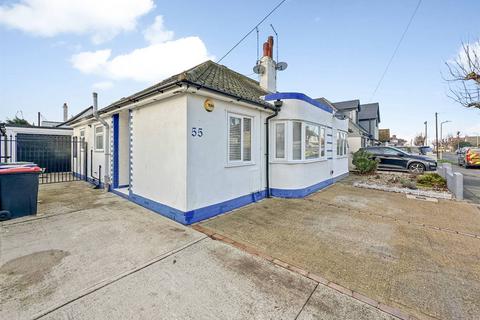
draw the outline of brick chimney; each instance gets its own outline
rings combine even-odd
[[[63,120],[64,122],[68,120],[68,106],[66,102],[63,105]]]
[[[260,65],[263,67],[259,77],[260,86],[264,89],[270,92],[276,92],[276,64],[273,58],[273,47],[274,43],[273,40],[273,36],[269,36],[267,41],[263,45],[263,56],[260,60]]]

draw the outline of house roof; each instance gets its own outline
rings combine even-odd
[[[372,103],[368,104],[364,104],[360,105],[359,118],[359,120],[366,120],[377,119],[379,123],[380,122],[379,103]]]
[[[349,110],[358,109],[360,105],[360,101],[358,99],[356,100],[352,100],[337,102],[333,103],[334,106],[340,111],[345,110]]]
[[[261,88],[259,82],[232,70],[223,65],[218,64],[209,60],[192,68],[178,74],[172,76],[152,86],[127,97],[121,99],[100,110],[100,113],[109,111],[129,103],[138,101],[146,96],[160,92],[165,88],[172,85],[184,83],[198,88],[202,88],[233,97],[239,100],[241,100],[265,107],[271,108],[273,106],[261,98],[270,92]]]
[[[67,126],[72,123],[73,123],[77,120],[87,117],[92,116],[93,114],[93,106],[89,106],[91,107],[88,107],[83,110],[76,115],[64,122],[57,125],[56,128]]]

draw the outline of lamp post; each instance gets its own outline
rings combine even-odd
[[[427,123],[429,122],[425,121],[424,123],[425,127],[425,132],[424,145],[426,146],[428,145],[427,140]]]
[[[442,145],[442,147],[444,146],[443,141],[443,124],[451,122],[450,120],[446,120],[446,121],[441,122],[440,127],[440,141]]]

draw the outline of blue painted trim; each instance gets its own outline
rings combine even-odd
[[[118,188],[119,186],[119,114],[115,114],[112,116],[113,126],[113,188]]]
[[[130,200],[129,195],[127,195],[114,189],[112,189],[109,191],[119,196],[128,200]]]
[[[327,160],[332,160],[334,158],[332,157],[328,157]]]
[[[118,188],[125,188],[130,186],[127,184],[123,185],[118,185],[117,189]]]
[[[349,172],[347,172],[345,173],[340,175],[333,178],[334,182],[339,182],[337,181],[341,180],[346,177],[349,176]]]
[[[312,193],[322,189],[334,183],[334,179],[331,178],[318,183],[308,187],[299,189],[281,189],[271,188],[271,195],[275,197],[286,198],[302,198]]]
[[[128,199],[135,203],[180,223],[187,225],[204,220],[217,215],[230,211],[260,200],[266,197],[266,191],[261,191],[236,198],[216,204],[193,210],[185,212],[175,208],[157,202],[133,193],[131,190]]]
[[[329,113],[333,113],[333,109],[329,106],[311,98],[306,95],[302,93],[292,92],[284,92],[282,93],[275,93],[266,95],[264,99],[267,101],[277,100],[288,99],[301,100],[306,102]]]

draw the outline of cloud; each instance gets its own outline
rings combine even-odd
[[[100,81],[102,82],[97,82],[92,85],[93,89],[102,90],[107,90],[112,88],[113,87],[113,83],[110,81]]]
[[[128,79],[138,81],[151,83],[159,81],[167,77],[185,70],[195,65],[213,58],[208,55],[206,46],[199,37],[192,36],[164,42],[151,44],[143,48],[136,49],[128,53],[119,55],[112,57],[111,50],[107,49],[94,51],[83,52],[73,55],[71,59],[73,67],[86,74],[90,74],[99,75],[114,80]]]
[[[150,44],[161,43],[171,40],[174,38],[174,32],[166,29],[164,26],[164,23],[163,16],[160,15],[155,17],[155,20],[153,24],[148,28],[144,31],[144,36],[145,38]]]
[[[30,34],[45,37],[52,37],[61,34],[69,33],[78,34],[91,34],[93,43],[99,43],[112,38],[120,32],[134,30],[136,26],[137,19],[154,8],[153,0],[72,0],[68,1],[62,0],[22,0],[16,3],[0,5],[0,23],[10,28],[20,30]]]

